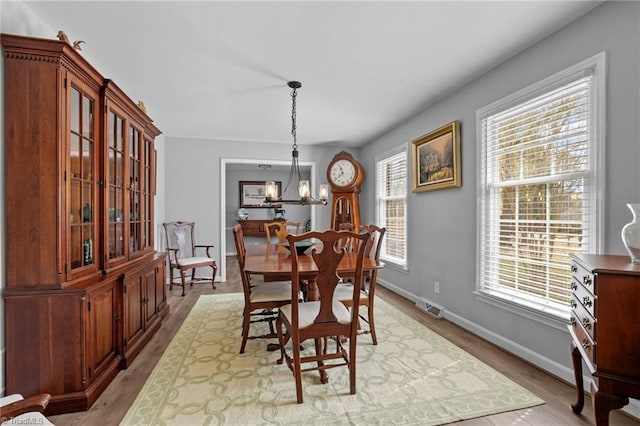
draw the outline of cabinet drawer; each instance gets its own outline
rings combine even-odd
[[[575,334],[575,341],[576,345],[580,346],[586,355],[589,361],[591,371],[595,370],[596,364],[596,345],[589,334],[585,330],[580,323],[572,324],[572,329]]]
[[[582,305],[589,313],[593,317],[595,317],[595,313],[596,311],[595,306],[597,302],[597,297],[592,294],[589,290],[580,283],[576,283],[574,278],[573,295],[572,293],[573,298],[571,303],[573,309],[575,306],[573,305]]]
[[[593,340],[597,340],[596,329],[596,321],[586,308],[578,301],[575,298],[575,293],[572,297],[572,305],[576,305],[575,306],[572,311],[572,325],[574,320],[578,323],[583,327]]]
[[[589,270],[585,268],[577,262],[573,262],[572,267],[573,279],[584,286],[591,294],[597,294],[595,277]]]

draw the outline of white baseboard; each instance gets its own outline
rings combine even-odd
[[[449,311],[445,309],[443,318],[480,337],[513,354],[550,374],[568,383],[575,383],[573,368],[560,364],[506,338],[476,324],[460,316]],[[416,303],[419,297],[393,284],[378,278],[378,284]],[[640,401],[636,400],[630,399],[630,403],[622,409],[623,411],[640,420]],[[583,380],[585,392],[589,393],[591,380],[590,376],[584,376]]]

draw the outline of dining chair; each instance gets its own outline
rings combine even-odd
[[[245,267],[246,251],[243,232],[240,224],[236,224],[233,229],[234,238],[237,254],[238,267],[241,277],[244,299],[242,334],[240,353],[244,353],[248,339],[269,338],[278,338],[273,325],[277,315],[279,307],[291,303],[291,283],[287,281],[273,281],[265,282],[261,279],[246,272]],[[261,335],[249,335],[251,323],[268,322],[270,331]],[[297,297],[301,298],[303,293],[299,292]]]
[[[359,318],[368,324],[369,328],[367,331],[359,327],[359,334],[371,334],[373,344],[377,346],[377,337],[374,318],[374,308],[375,294],[378,270],[375,269],[364,275],[365,277],[360,288],[360,300],[358,309],[361,307],[366,307],[367,313],[366,317],[359,311]],[[370,232],[371,238],[367,243],[365,251],[365,257],[374,258],[377,264],[379,261],[383,238],[386,232],[386,228],[381,227],[371,224],[360,226],[360,232]],[[344,281],[336,288],[336,299],[342,301],[347,308],[352,308],[352,301],[354,290],[353,282],[348,282],[348,275]],[[375,251],[372,250],[375,246]]]
[[[322,232],[314,231],[298,235],[288,235],[287,240],[291,248],[301,241],[310,240],[321,243],[311,249],[311,255],[319,272],[314,280],[319,292],[319,300],[309,301],[299,301],[296,297],[301,275],[298,259],[306,254],[298,254],[297,250],[291,250],[292,276],[291,303],[281,307],[276,324],[281,353],[279,364],[285,362],[294,375],[298,403],[303,403],[302,373],[309,371],[320,371],[321,381],[326,384],[326,370],[346,365],[349,370],[350,394],[356,394],[356,359],[359,295],[354,293],[351,311],[342,303],[334,298],[334,292],[340,281],[338,267],[347,251],[338,244],[345,237],[350,237],[359,242],[353,266],[354,282],[359,283],[363,277],[363,263],[367,240],[371,237],[369,233],[358,234],[346,231],[327,230]],[[302,355],[300,344],[309,339],[314,339],[316,351],[314,355]],[[335,344],[335,351],[329,351],[328,343]],[[302,364],[317,363],[317,365],[303,368]],[[343,337],[348,338],[348,348],[345,348]],[[290,353],[286,346],[291,340]]]
[[[300,231],[300,222],[282,221],[273,221],[265,224],[265,230],[267,243],[273,242],[272,237],[276,237],[278,243],[282,243],[286,242],[286,236],[291,233],[298,234]]]
[[[185,296],[185,271],[191,271],[191,278],[190,285],[192,286],[194,281],[199,280],[195,275],[197,268],[208,267],[212,267],[212,275],[211,280],[212,288],[215,289],[215,278],[217,271],[217,265],[215,260],[211,256],[210,251],[214,245],[195,245],[195,222],[176,221],[172,222],[163,223],[165,234],[166,249],[168,254],[170,269],[170,291],[174,284],[174,270],[178,270],[181,278],[182,296]],[[197,256],[198,249],[204,249],[207,256]]]
[[[47,425],[54,426],[42,413],[48,405],[51,399],[51,395],[47,393],[32,396],[25,398],[20,394],[11,394],[6,396],[0,397],[0,421],[3,426],[16,425]]]

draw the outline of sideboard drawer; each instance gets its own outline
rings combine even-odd
[[[572,296],[572,305],[574,306],[572,310],[572,318],[583,327],[590,336],[592,340],[597,339],[596,328],[596,320],[586,307],[578,300],[577,301],[575,292]]]
[[[581,347],[587,356],[590,370],[595,371],[596,367],[596,345],[589,334],[585,330],[580,323],[575,323],[577,324],[573,324],[572,330],[575,335],[575,343]]]

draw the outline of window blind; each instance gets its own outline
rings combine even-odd
[[[406,221],[407,167],[406,150],[377,161],[376,170],[377,175],[376,182],[377,215],[379,225],[387,229],[381,250],[381,258],[402,265],[406,265]]]
[[[539,307],[548,306],[561,311],[568,311],[570,299],[570,253],[586,251],[592,238],[591,219],[596,193],[592,156],[593,152],[593,76],[583,74],[572,81],[517,105],[485,115],[481,120],[482,154],[482,179],[480,243],[480,272],[481,288],[522,303]]]

